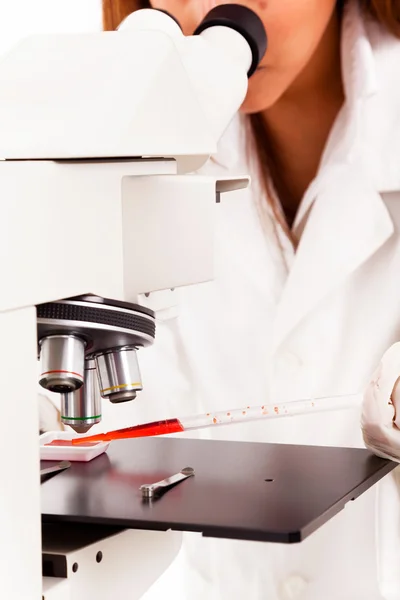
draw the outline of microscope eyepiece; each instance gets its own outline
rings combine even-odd
[[[232,29],[241,35],[247,42],[250,47],[252,54],[252,62],[248,71],[248,77],[252,76],[258,67],[265,54],[267,47],[267,35],[263,23],[256,13],[247,7],[237,4],[225,4],[213,8],[205,17],[195,31],[195,35],[200,35],[205,31],[213,27],[226,27]]]

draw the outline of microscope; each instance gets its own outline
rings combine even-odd
[[[102,576],[82,569],[73,582],[54,573],[42,583],[37,395],[37,359],[40,363],[39,384],[47,390],[61,395],[62,422],[82,434],[101,421],[101,402],[141,401],[140,349],[157,342],[154,313],[139,302],[143,295],[207,281],[213,278],[213,235],[215,206],[222,193],[248,186],[248,177],[219,179],[194,175],[217,150],[218,141],[245,98],[249,77],[254,73],[266,49],[266,36],[260,19],[247,8],[232,4],[213,8],[192,37],[184,37],[178,23],[164,11],[142,10],[131,14],[116,32],[81,35],[39,35],[22,41],[0,60],[0,338],[0,370],[3,382],[1,452],[2,490],[0,497],[0,578],[4,599],[13,600],[108,598],[104,582],[113,580],[113,590],[137,599],[162,573],[179,550],[178,532],[133,531],[97,532],[96,539],[68,542],[69,552],[86,554],[101,540],[121,559],[102,566]],[[132,571],[131,556],[136,556],[136,570]],[[61,534],[52,544],[63,546]]]

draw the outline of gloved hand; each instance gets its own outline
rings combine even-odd
[[[44,433],[49,431],[53,431],[64,430],[61,422],[61,416],[59,411],[54,405],[49,398],[41,394],[38,395],[39,413],[39,433]]]
[[[380,457],[400,462],[400,343],[396,343],[385,353],[364,394],[361,423],[364,441],[367,448]]]

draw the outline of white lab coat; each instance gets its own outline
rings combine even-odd
[[[332,131],[318,175],[304,196],[294,228],[302,236],[296,255],[273,220],[256,177],[250,190],[226,195],[219,206],[215,249],[216,281],[176,292],[177,308],[166,310],[171,295],[150,298],[158,307],[158,329],[155,347],[140,352],[144,387],[141,397],[129,406],[108,408],[105,425],[124,425],[131,422],[262,403],[362,391],[385,350],[400,337],[400,43],[374,23],[364,23],[352,1],[343,24],[343,58],[346,103]],[[185,573],[189,583],[186,598],[208,600],[357,600],[400,599],[400,527],[399,514],[400,500],[390,476],[385,482],[358,499],[303,543],[293,546],[213,540],[189,533],[183,545],[187,561]],[[201,436],[217,439],[362,447],[358,409],[205,431]],[[246,120],[238,117],[224,137],[218,156],[208,164],[206,171],[223,175],[254,172],[245,152]]]

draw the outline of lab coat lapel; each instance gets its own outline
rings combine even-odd
[[[318,177],[318,190],[312,185],[307,193],[314,196],[313,206],[300,242],[278,309],[275,332],[275,346],[277,347],[304,318],[331,292],[346,280],[353,272],[370,258],[389,238],[393,232],[393,224],[381,196],[375,190],[364,173],[358,172],[354,166],[346,165],[341,166],[337,165],[328,169]]]
[[[344,16],[342,36],[342,67],[346,104],[334,128],[322,159],[319,174],[306,193],[299,210],[298,221],[308,218],[278,308],[274,336],[275,348],[331,293],[338,289],[355,271],[376,253],[393,234],[394,228],[381,193],[400,190],[400,169],[398,162],[400,151],[400,122],[385,116],[395,114],[400,100],[400,86],[390,74],[395,72],[400,53],[395,39],[383,44],[378,25],[369,23],[367,30],[357,2],[349,2]]]

